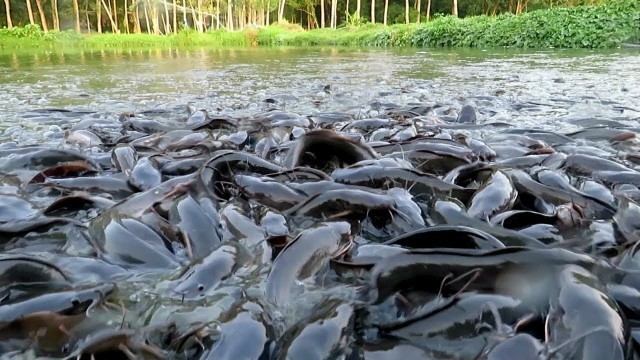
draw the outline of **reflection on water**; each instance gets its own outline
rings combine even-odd
[[[6,125],[19,123],[24,126],[38,126],[36,121],[25,124],[20,114],[26,111],[46,107],[81,108],[107,115],[152,108],[176,108],[189,104],[215,111],[233,111],[240,114],[248,114],[263,106],[262,99],[279,94],[295,95],[301,101],[288,105],[288,110],[309,114],[318,111],[350,111],[354,109],[366,110],[366,104],[372,100],[401,103],[445,103],[454,107],[477,96],[501,96],[485,104],[477,102],[485,119],[489,114],[495,121],[527,121],[534,124],[558,125],[553,120],[565,116],[590,116],[609,109],[601,109],[599,102],[615,102],[624,107],[640,108],[640,87],[634,79],[640,78],[640,55],[635,49],[599,51],[542,51],[538,52],[495,50],[485,51],[472,49],[442,50],[409,49],[379,50],[344,48],[266,48],[167,50],[97,50],[0,52],[0,121]],[[512,105],[523,102],[551,103],[560,98],[572,105],[556,107],[535,114],[514,112]],[[330,95],[321,91],[326,84],[332,86]],[[638,116],[629,110],[625,115]]]

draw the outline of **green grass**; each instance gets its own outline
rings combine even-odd
[[[238,31],[237,32],[222,30],[213,31],[202,34],[191,30],[183,30],[176,34],[161,36],[150,34],[113,34],[109,33],[101,34],[82,35],[72,31],[57,32],[53,31],[45,34],[36,26],[29,25],[24,28],[0,29],[0,49],[26,49],[35,48],[52,49],[69,48],[102,49],[115,48],[119,49],[130,48],[167,48],[208,47],[251,46],[251,36],[252,30]]]
[[[72,31],[43,33],[38,26],[27,26],[23,28],[0,29],[0,49],[31,48],[57,49],[68,48],[102,49],[107,48],[165,48],[275,46],[351,46],[384,47],[468,47],[495,48],[499,47],[518,48],[606,48],[619,47],[623,42],[640,42],[640,0],[616,0],[605,5],[588,7],[558,8],[528,12],[517,16],[509,14],[494,17],[478,16],[459,19],[451,16],[439,17],[428,23],[386,26],[375,24],[342,27],[336,30],[320,29],[305,31],[297,25],[283,24],[256,29],[252,28],[241,31],[216,30],[202,34],[191,30],[183,30],[177,34],[162,36],[146,34],[103,34],[81,35]]]

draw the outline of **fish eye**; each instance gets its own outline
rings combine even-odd
[[[78,298],[74,298],[71,300],[71,304],[74,306],[79,306],[80,304],[80,300]]]
[[[198,291],[204,291],[205,288],[203,284],[199,284],[198,287]]]

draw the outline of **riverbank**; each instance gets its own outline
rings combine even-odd
[[[450,16],[436,18],[427,23],[387,26],[372,24],[334,29],[316,29],[307,31],[296,25],[274,25],[262,28],[249,28],[242,31],[215,30],[203,34],[190,30],[184,30],[176,34],[162,36],[147,34],[100,34],[82,35],[72,31],[44,33],[34,26],[10,29],[0,29],[0,49],[30,48],[147,48],[254,46],[316,46],[416,47],[545,48],[611,48],[620,46],[625,43],[640,43],[640,2],[629,0],[621,0],[600,6],[588,6],[531,11],[520,15],[505,14],[493,17],[477,16],[460,19]]]

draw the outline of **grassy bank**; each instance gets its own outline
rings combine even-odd
[[[202,34],[185,29],[177,34],[162,36],[146,34],[123,34],[81,35],[71,31],[42,33],[37,26],[28,26],[24,28],[0,29],[0,48],[8,49],[15,48],[146,48],[253,46],[287,46],[341,45],[383,47],[480,47],[484,48],[501,47],[526,48],[608,48],[620,46],[623,42],[640,42],[640,0],[620,0],[602,6],[588,7],[558,8],[528,12],[517,16],[509,14],[493,17],[479,16],[460,19],[449,16],[437,18],[428,23],[403,25],[384,26],[377,24],[367,24],[356,27],[344,27],[336,30],[320,29],[305,31],[295,25],[274,25],[261,29],[252,28],[241,31],[218,30]]]

